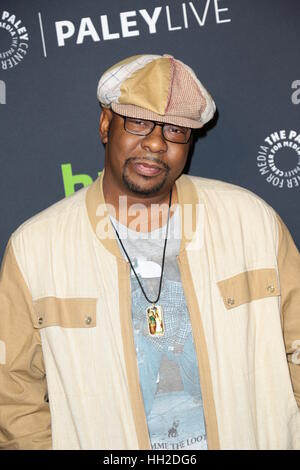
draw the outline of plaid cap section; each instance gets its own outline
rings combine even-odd
[[[193,70],[187,65],[168,54],[161,55],[143,55],[133,56],[125,59],[109,69],[102,76],[99,82],[97,92],[98,99],[103,107],[107,107],[120,114],[127,116],[164,122],[194,128],[200,128],[212,118],[216,109],[214,101],[210,94],[199,80]]]
[[[133,56],[120,62],[106,71],[99,80],[97,91],[97,96],[100,103],[105,107],[110,107],[112,102],[116,102],[121,94],[120,88],[122,83],[134,73],[145,66],[148,63],[159,57],[158,55],[140,55],[136,56]]]

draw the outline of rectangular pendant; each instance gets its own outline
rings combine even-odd
[[[165,328],[163,316],[163,310],[161,306],[155,305],[154,306],[148,307],[146,311],[147,313],[148,332],[150,336],[155,337],[163,336],[165,331]]]

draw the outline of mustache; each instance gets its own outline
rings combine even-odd
[[[134,162],[138,161],[139,163],[148,162],[150,163],[151,162],[162,167],[168,172],[170,169],[170,168],[164,161],[160,160],[156,157],[149,155],[147,156],[142,158],[140,157],[128,157],[125,162],[124,167],[124,168],[131,162],[135,163]]]

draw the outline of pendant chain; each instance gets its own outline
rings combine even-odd
[[[167,243],[168,229],[169,226],[170,210],[172,195],[172,190],[171,188],[169,200],[168,215],[166,230],[166,234],[165,239],[162,260],[161,273],[158,296],[155,301],[151,301],[146,294],[144,289],[136,272],[131,261],[127,252],[113,223],[111,222],[120,243],[130,264],[131,268],[132,269],[141,289],[147,301],[153,305],[157,303],[160,297],[163,275],[165,259],[165,255]]]

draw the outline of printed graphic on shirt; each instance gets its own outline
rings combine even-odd
[[[207,449],[202,400],[197,362],[189,317],[182,289],[181,283],[167,280],[163,282],[163,296],[160,300],[161,307],[164,312],[165,324],[165,331],[164,336],[154,336],[148,334],[146,313],[148,304],[141,291],[136,279],[131,278],[134,334],[140,381],[151,442],[153,449],[177,450],[182,449]]]
[[[180,237],[171,235],[180,229],[180,214],[176,212],[170,221],[170,235],[167,246],[161,293],[159,300],[155,306],[147,301],[131,268],[132,319],[140,382],[151,443],[153,450],[207,449],[205,425],[198,367],[190,321],[176,258],[180,245]],[[165,231],[160,228],[161,236],[146,239],[143,235],[139,238],[137,232],[133,233],[114,219],[114,225],[118,227],[119,234],[147,295],[150,300],[154,300],[158,296]]]

